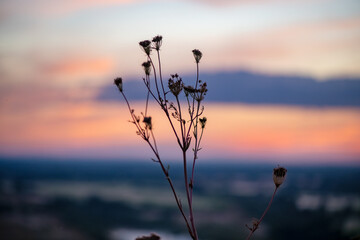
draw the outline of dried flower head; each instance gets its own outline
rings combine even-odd
[[[284,182],[286,175],[287,171],[288,170],[283,167],[278,166],[277,168],[274,168],[273,173],[273,179],[276,186],[277,187],[278,187]]]
[[[204,129],[207,121],[207,119],[208,118],[204,117],[199,119],[200,123],[202,129]]]
[[[149,40],[146,40],[139,42],[139,44],[147,55],[149,56],[151,51],[151,41]]]
[[[155,49],[158,51],[160,48],[162,44],[162,36],[160,35],[155,36],[152,40],[152,41],[155,45]]]
[[[114,78],[114,83],[118,88],[121,93],[123,90],[123,86],[122,79],[123,78],[119,77],[115,79]]]
[[[142,65],[144,69],[146,75],[149,76],[151,71],[151,62],[149,61],[147,61],[142,64]]]
[[[175,75],[171,75],[171,77],[168,81],[168,86],[170,90],[174,95],[174,96],[178,96],[182,90],[183,88],[183,83],[181,78],[176,74]]]
[[[145,124],[146,128],[149,128],[147,129],[152,130],[152,125],[151,116],[147,117],[144,117],[143,121]]]
[[[196,61],[196,63],[199,63],[201,58],[202,58],[202,54],[200,50],[196,49],[193,49],[195,50],[192,50],[194,57]]]
[[[151,235],[149,236],[144,236],[136,238],[135,240],[160,240],[160,238],[157,234],[151,233]]]
[[[205,96],[208,90],[207,89],[207,83],[205,82],[200,85],[200,90],[199,88],[200,93],[204,94]]]
[[[192,86],[188,85],[189,86],[184,86],[184,89],[185,93],[195,93],[195,90]]]

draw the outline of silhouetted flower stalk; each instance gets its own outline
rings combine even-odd
[[[247,224],[246,226],[250,231],[250,232],[246,240],[250,240],[250,239],[255,231],[258,229],[260,224],[269,210],[271,206],[274,199],[276,193],[281,184],[284,182],[286,176],[287,170],[284,168],[279,166],[276,168],[274,168],[273,173],[273,179],[275,186],[275,188],[271,198],[269,202],[267,207],[263,213],[260,219],[256,219],[254,218],[252,222],[252,227],[249,227]]]
[[[142,122],[140,116],[136,115],[123,91],[123,84],[121,78],[116,78],[114,82],[125,100],[131,116],[130,122],[134,124],[137,130],[136,133],[144,140],[145,140],[153,152],[155,156],[152,160],[159,164],[169,184],[174,196],[177,205],[184,220],[189,233],[192,239],[198,240],[198,236],[195,224],[192,202],[194,183],[194,171],[196,159],[198,158],[198,152],[201,150],[200,145],[207,118],[199,118],[203,114],[204,108],[201,104],[207,91],[207,85],[199,80],[199,64],[202,54],[198,49],[193,50],[193,54],[195,59],[197,72],[196,75],[195,87],[191,86],[185,86],[181,77],[177,74],[172,74],[168,81],[168,91],[164,87],[161,67],[160,50],[162,43],[162,36],[158,35],[153,38],[152,41],[147,40],[139,42],[140,47],[146,53],[147,59],[142,65],[145,75],[143,81],[147,89],[147,95],[145,107],[145,114],[141,113],[142,117]],[[148,108],[149,96],[151,96],[159,105],[164,112],[169,122],[178,144],[182,151],[185,189],[187,200],[187,214],[184,208],[173,185],[168,168],[165,167],[158,150],[157,144],[153,130],[153,120],[148,113]],[[187,152],[191,144],[191,139],[194,139],[192,170],[189,178],[187,163],[188,165]],[[183,91],[187,102],[187,107],[190,119],[186,119],[184,114],[181,100],[180,99]],[[154,64],[151,54],[152,50],[155,50],[157,54],[158,69]],[[153,91],[150,82],[155,81],[155,86]],[[173,120],[178,121],[178,128],[176,128]],[[174,99],[175,103],[169,101],[170,97]]]
[[[147,59],[142,65],[146,77],[142,79],[147,90],[147,94],[144,113],[140,115],[136,115],[124,93],[122,77],[114,79],[114,83],[118,88],[126,103],[130,113],[131,118],[130,122],[134,124],[136,129],[136,134],[140,136],[149,146],[155,156],[152,160],[159,164],[169,184],[178,208],[183,218],[190,236],[194,240],[198,240],[198,236],[195,223],[193,209],[193,204],[194,174],[198,153],[201,149],[201,142],[207,121],[207,117],[202,117],[204,110],[202,103],[207,93],[207,84],[199,79],[199,64],[203,55],[200,50],[196,49],[192,50],[196,65],[196,79],[194,85],[185,85],[182,78],[176,73],[171,75],[168,80],[167,91],[164,86],[161,67],[160,50],[162,43],[162,36],[158,35],[151,40],[139,41],[139,45],[146,54]],[[170,176],[169,167],[165,167],[159,152],[153,129],[153,119],[148,113],[148,105],[150,95],[164,112],[166,117],[170,124],[171,129],[182,152],[185,190],[187,201],[187,210],[183,207],[178,194],[173,184]],[[246,225],[250,232],[246,240],[249,240],[257,229],[272,205],[276,193],[280,185],[284,182],[287,170],[282,167],[276,167],[273,172],[273,177],[275,189],[268,205],[260,219],[253,219],[251,228]],[[193,153],[192,157],[191,170],[189,175],[187,152],[191,145]],[[152,50],[156,50],[158,65],[157,69],[151,57]],[[149,236],[144,236],[137,239],[161,239],[158,235],[153,234]],[[180,100],[183,95],[186,100],[186,108],[182,107],[183,102]],[[186,109],[188,114],[184,114],[184,109]],[[151,82],[155,82],[155,87]],[[172,98],[174,102],[169,101]]]

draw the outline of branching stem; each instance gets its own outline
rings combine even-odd
[[[248,228],[250,229],[250,232],[246,240],[250,240],[250,239],[255,231],[257,230],[260,224],[265,216],[269,210],[271,206],[273,201],[278,188],[279,187],[275,187],[275,189],[273,193],[272,197],[269,202],[267,207],[259,220],[255,223],[255,225],[254,223],[252,228]]]

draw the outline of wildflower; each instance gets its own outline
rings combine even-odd
[[[202,54],[200,50],[196,49],[193,49],[195,50],[192,50],[194,57],[196,61],[196,63],[199,63],[201,58],[202,58]]]
[[[199,119],[200,123],[202,129],[204,129],[206,124],[207,119],[208,118],[204,117]]]
[[[146,128],[150,129],[151,131],[152,129],[152,125],[151,116],[147,117],[144,117],[143,121],[145,124]]]
[[[286,175],[287,171],[288,170],[283,167],[278,166],[277,168],[274,168],[273,173],[273,179],[276,186],[277,187],[278,187],[284,182]]]
[[[158,35],[156,36],[152,39],[152,41],[155,45],[155,49],[158,51],[160,48],[162,44],[162,36]]]
[[[145,40],[140,42],[139,43],[139,44],[143,49],[145,53],[149,56],[151,51],[151,41],[147,40]]]
[[[144,69],[146,75],[149,76],[151,71],[151,62],[149,61],[146,62],[145,61],[142,65]]]
[[[117,77],[119,78],[114,79],[114,84],[118,87],[120,92],[124,91],[123,90],[122,78],[121,77]]]

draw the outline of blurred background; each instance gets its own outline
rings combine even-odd
[[[163,36],[161,55],[164,78],[177,72],[187,84],[195,83],[196,67],[191,50],[198,48],[204,53],[200,65],[200,79],[207,82],[209,91],[205,100],[205,114],[208,120],[197,165],[195,195],[195,213],[201,239],[245,239],[248,232],[244,224],[251,224],[252,217],[260,218],[273,191],[272,170],[279,164],[288,168],[288,176],[254,239],[360,239],[360,2],[356,0],[221,0],[108,0],[102,1],[80,0],[45,1],[3,0],[0,4],[0,234],[5,239],[95,239],[128,240],[149,232],[158,232],[165,239],[189,239],[170,191],[159,166],[151,161],[152,153],[136,133],[125,104],[113,83],[114,77],[123,76],[124,90],[138,114],[145,109],[142,62],[147,59],[137,43],[159,34]],[[150,108],[160,152],[184,200],[179,149],[161,112],[153,103]]]

